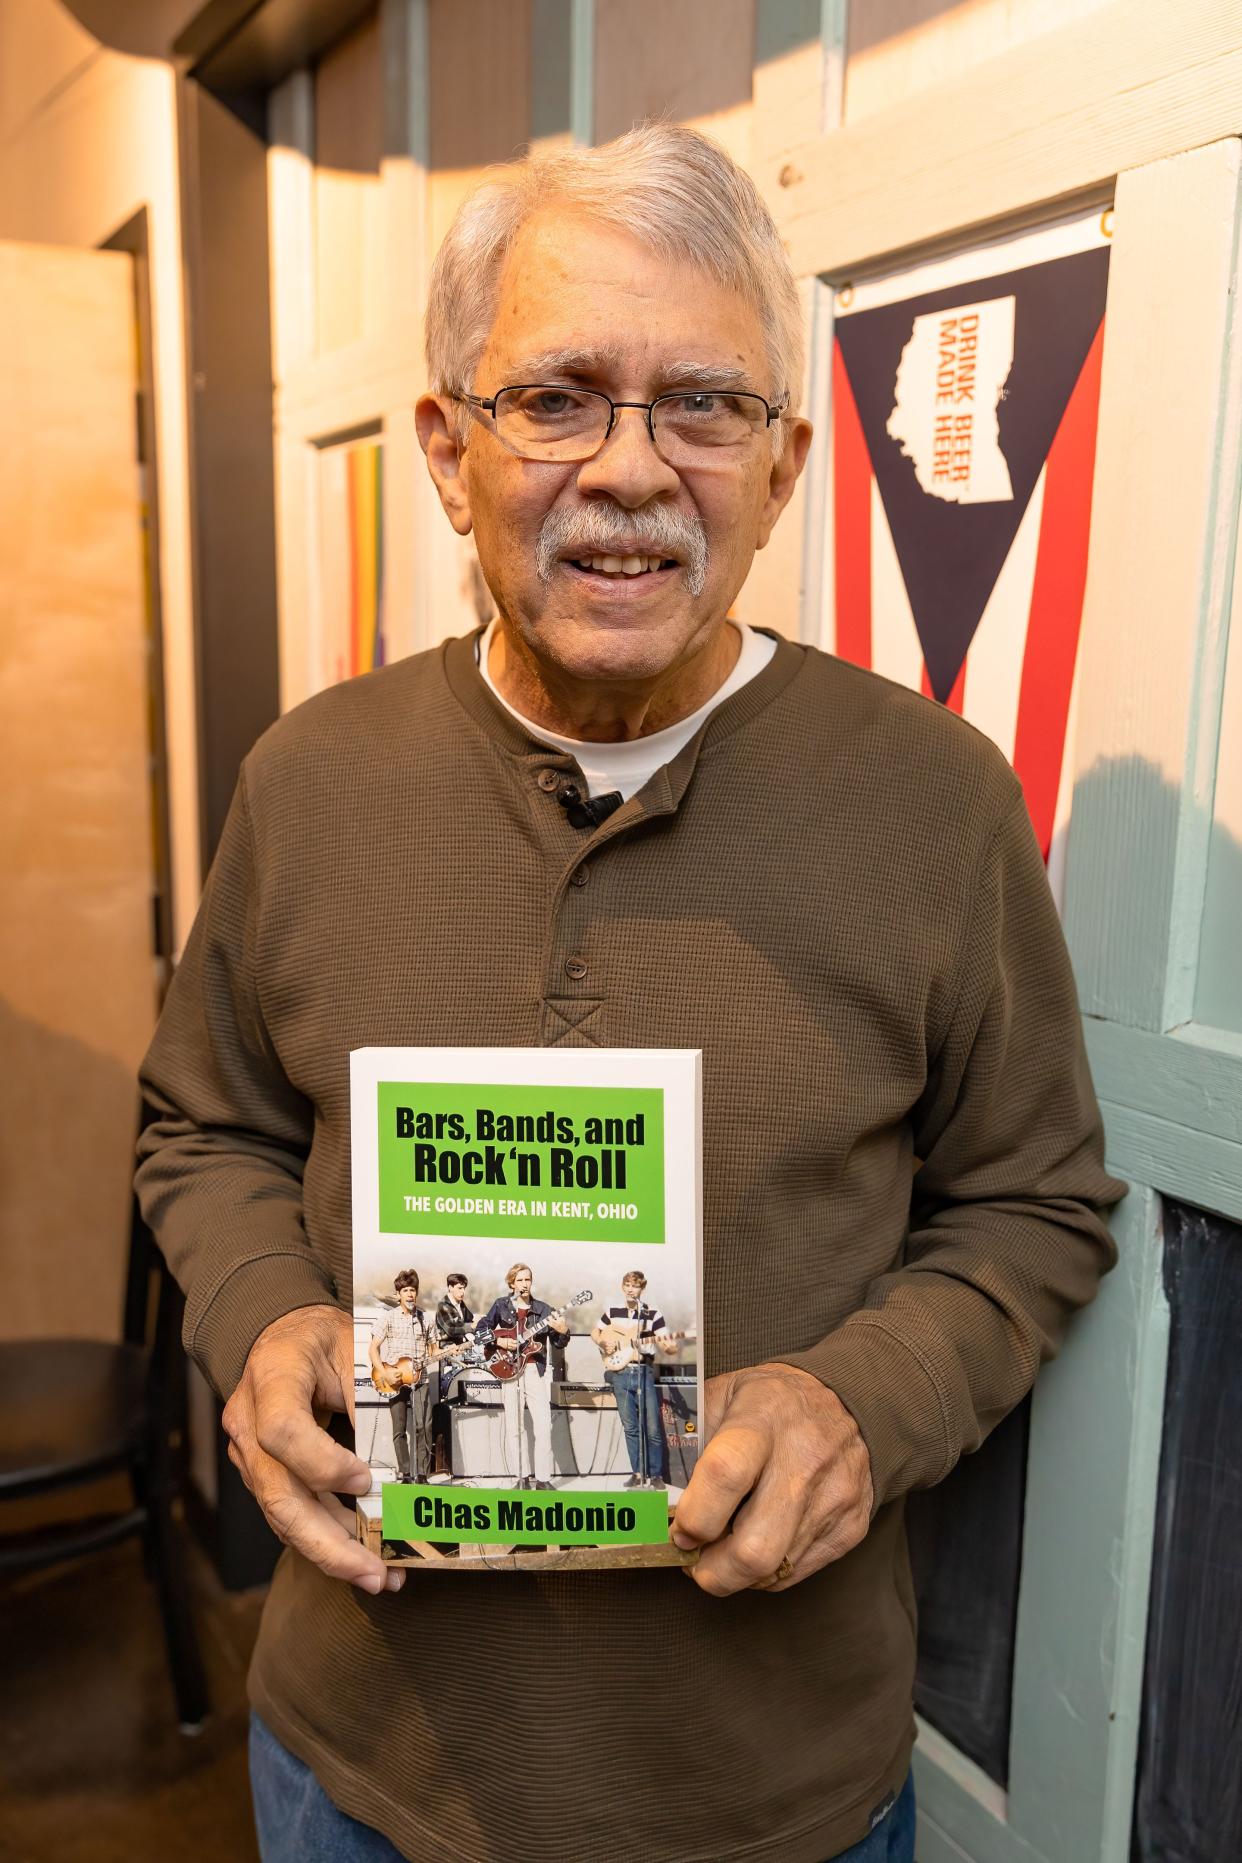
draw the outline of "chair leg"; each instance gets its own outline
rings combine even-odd
[[[146,1523],[141,1538],[141,1545],[144,1575],[148,1582],[154,1583],[156,1578],[153,1537],[151,1526],[151,1497],[149,1477],[144,1463],[140,1457],[131,1462],[129,1468],[129,1478],[135,1505],[146,1517]]]
[[[180,1727],[185,1734],[197,1734],[208,1714],[210,1705],[205,1673],[191,1606],[183,1550],[167,1493],[149,1492],[148,1528],[144,1540],[156,1588]]]

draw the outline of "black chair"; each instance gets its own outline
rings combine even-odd
[[[92,1553],[132,1536],[141,1537],[145,1571],[156,1587],[180,1726],[185,1733],[198,1733],[210,1705],[192,1614],[179,1527],[172,1510],[183,1486],[186,1434],[185,1362],[180,1345],[182,1299],[134,1200],[122,1343],[56,1339],[0,1342],[0,1503],[82,1485],[123,1469],[129,1474],[135,1505],[120,1513],[5,1534],[0,1507],[0,1576]]]

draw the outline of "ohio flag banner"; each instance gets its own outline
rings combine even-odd
[[[1017,771],[1046,860],[1068,804],[1072,700],[1087,562],[1109,247],[1097,215],[839,293],[835,326],[832,391],[835,649],[841,656],[922,690],[991,735]]]

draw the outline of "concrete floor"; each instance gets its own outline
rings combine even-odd
[[[245,1675],[262,1601],[261,1593],[224,1594],[204,1554],[190,1547],[198,1627],[208,1672],[213,1713],[199,1735],[189,1739],[178,1731],[154,1594],[144,1578],[137,1541],[81,1562],[7,1581],[0,1588],[0,1863],[154,1863],[172,1856],[192,1857],[195,1863],[257,1863],[247,1784]]]

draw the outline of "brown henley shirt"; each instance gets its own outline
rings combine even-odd
[[[941,708],[863,671],[788,642],[679,755],[596,831],[576,830],[539,777],[574,763],[531,738],[487,693],[468,637],[330,690],[281,720],[250,754],[191,938],[143,1072],[159,1120],[144,1136],[142,1202],[187,1296],[186,1343],[222,1393],[234,1387],[256,1334],[287,1310],[350,1297],[348,1053],[367,1044],[699,1047],[704,1055],[705,1365],[708,1375],[779,1356],[823,1378],[857,1417],[871,1456],[878,1505],[868,1538],[847,1557],[786,1592],[712,1600],[676,1571],[412,1578],[400,1595],[364,1596],[286,1551],[276,1571],[251,1672],[254,1704],[344,1810],[384,1831],[416,1863],[508,1858],[506,1795],[514,1775],[541,1807],[539,1847],[549,1863],[821,1863],[866,1836],[871,1811],[905,1779],[912,1737],[913,1607],[900,1497],[943,1476],[1019,1400],[1114,1256],[1103,1214],[1124,1188],[1106,1174],[1069,964],[1017,781],[993,745]],[[429,1640],[458,1652],[452,1674],[431,1686],[423,1658]],[[636,1784],[650,1819],[601,1817],[601,1807],[633,1804]],[[628,1658],[637,1638],[668,1685]],[[496,1652],[522,1651],[518,1673],[498,1675]],[[459,1792],[436,1790],[450,1761]]]

